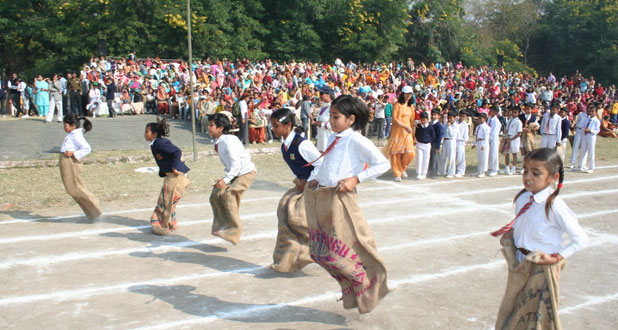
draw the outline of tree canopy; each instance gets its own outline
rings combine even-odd
[[[618,1],[530,0],[511,1],[501,0],[302,0],[191,0],[191,15],[194,58],[237,58],[332,62],[335,58],[363,62],[401,60],[408,58],[426,62],[462,61],[466,65],[497,65],[499,60],[507,69],[544,73],[570,74],[577,70],[606,82],[613,82],[618,74]],[[31,77],[36,73],[46,74],[75,68],[94,55],[126,56],[132,50],[140,57],[187,58],[186,36],[187,32],[186,2],[169,0],[0,0],[0,64],[4,74],[15,72]]]

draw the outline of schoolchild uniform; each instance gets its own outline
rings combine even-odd
[[[256,167],[251,160],[250,154],[246,151],[241,142],[236,136],[228,134],[223,134],[215,141],[215,150],[218,154],[220,160],[224,166],[226,175],[223,179],[227,185],[222,190],[214,186],[210,197],[210,201],[214,217],[212,228],[212,234],[220,237],[236,245],[242,233],[242,226],[240,220],[239,211],[240,201],[243,193],[250,187],[254,180],[257,173]]]
[[[508,120],[507,124],[506,133],[508,138],[512,139],[509,144],[509,148],[507,152],[511,154],[515,154],[519,153],[520,149],[520,137],[513,139],[517,135],[522,133],[523,125],[518,117],[515,117]],[[514,165],[512,169],[510,169],[509,164],[506,164],[506,174],[515,174],[516,169]]]
[[[442,146],[440,163],[439,174],[441,176],[446,174],[446,178],[453,178],[455,174],[456,158],[456,139],[459,132],[459,128],[456,123],[450,124],[446,122],[443,127],[444,134],[443,135],[443,141],[444,141]]]
[[[317,114],[316,119],[317,124],[318,122],[316,141],[316,146],[319,151],[322,152],[326,149],[327,145],[327,141],[329,137],[333,132],[330,125],[330,103],[323,103],[320,109]]]
[[[559,196],[554,199],[548,217],[545,212],[546,201],[554,190],[549,186],[535,194],[526,191],[516,199],[516,214],[520,213],[525,207],[530,206],[519,215],[513,225],[513,239],[503,239],[503,253],[507,262],[509,273],[506,291],[500,307],[495,329],[536,328],[542,328],[561,329],[560,322],[557,314],[559,299],[559,274],[565,265],[565,259],[585,247],[588,243],[588,236],[579,224],[575,215]],[[543,265],[535,263],[536,251],[541,251],[549,255],[559,254],[564,258],[555,264]],[[566,232],[570,239],[569,244],[563,245],[563,236]],[[536,318],[529,318],[530,314],[536,315]],[[523,292],[530,292],[535,293],[528,295]]]
[[[440,157],[440,149],[443,136],[444,132],[442,123],[438,120],[434,120],[429,124],[434,130],[434,139],[432,140],[428,173],[430,177],[435,177],[438,173],[439,169]]]
[[[540,128],[542,133],[541,148],[549,148],[555,150],[556,148],[556,144],[562,140],[561,133],[561,122],[562,118],[557,114],[551,115],[549,111],[543,115],[542,123]]]
[[[478,168],[478,177],[484,177],[487,170],[488,165],[489,151],[489,140],[491,128],[485,123],[477,125],[475,132],[475,146],[477,150]]]
[[[159,176],[165,179],[159,195],[156,206],[150,218],[151,226],[154,233],[160,235],[164,235],[177,228],[177,221],[175,215],[175,209],[177,204],[184,194],[186,189],[191,183],[185,175],[190,169],[181,161],[182,151],[167,138],[157,137],[150,144],[151,150],[159,169]],[[173,173],[174,168],[181,174]]]
[[[309,234],[305,210],[304,192],[295,187],[286,192],[279,202],[277,213],[278,221],[278,231],[275,250],[273,254],[273,264],[269,267],[278,272],[294,272],[313,262],[309,253]],[[320,153],[314,145],[299,134],[292,131],[286,138],[281,147],[283,158],[292,171],[297,180],[311,181],[315,178],[322,162]]]
[[[579,154],[581,150],[582,138],[584,135],[584,130],[589,121],[589,118],[585,111],[581,111],[578,115],[576,119],[575,126],[575,133],[572,147],[571,168],[575,168],[577,163]]]
[[[87,188],[81,178],[82,167],[83,167],[81,160],[91,152],[91,147],[85,139],[82,128],[76,128],[66,135],[60,150],[60,155],[59,164],[61,176],[66,192],[75,200],[86,215],[88,219],[92,220],[100,216],[102,212],[99,205],[99,201]],[[65,151],[72,151],[74,156],[70,157],[64,155]]]
[[[499,158],[500,134],[502,126],[497,114],[494,116],[489,118],[486,124],[490,127],[489,142],[488,167],[488,175],[491,176],[497,175],[499,167]]]
[[[417,154],[416,164],[417,172],[417,179],[425,179],[428,171],[431,149],[431,144],[435,137],[435,131],[429,122],[424,125],[424,124],[418,123],[415,132],[415,137],[417,142],[416,146]]]
[[[561,148],[560,146],[559,151],[563,164],[566,156],[566,151],[568,143],[568,138],[570,130],[570,126],[571,126],[568,116],[566,116],[562,118],[561,125]]]
[[[585,132],[582,138],[581,147],[581,157],[577,166],[576,170],[583,170],[585,169],[587,173],[593,173],[595,166],[595,159],[596,139],[598,134],[600,130],[600,123],[599,119],[594,116],[591,116],[584,129],[588,128],[591,132]],[[586,167],[587,159],[588,161],[588,166]]]
[[[340,193],[338,185],[340,180],[356,176],[361,183],[378,176],[390,168],[389,162],[371,141],[349,128],[341,132],[331,135],[320,169],[316,176],[318,185],[315,189],[305,188],[305,199],[310,238],[311,258],[328,272],[340,283],[344,308],[358,308],[360,313],[367,313],[374,309],[384,296],[389,292],[386,281],[387,275],[383,259],[378,255],[373,235],[358,205],[356,191]]]
[[[458,120],[457,119],[458,126],[458,131],[456,137],[456,172],[455,177],[462,177],[465,175],[466,165],[466,160],[465,147],[469,137],[469,127],[467,122]]]
[[[522,123],[522,127],[528,129],[528,133],[522,133],[521,139],[521,143],[522,155],[530,152],[536,148],[535,134],[534,130],[539,127],[536,121],[537,119],[535,115],[530,113],[530,114],[523,113],[518,117]]]

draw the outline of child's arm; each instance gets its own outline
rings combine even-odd
[[[64,154],[68,157],[74,156],[77,160],[80,160],[86,156],[91,152],[91,148],[87,141],[85,139],[83,135],[79,134],[75,135],[73,140],[76,148],[76,150],[69,151],[68,149],[66,153]],[[66,154],[69,153],[72,152],[71,155]]]
[[[390,169],[390,163],[371,141],[365,138],[354,139],[355,146],[355,150],[359,158],[367,164],[367,168],[353,177],[342,179],[339,183],[339,192],[348,192],[353,191],[356,186],[360,183],[378,176]]]

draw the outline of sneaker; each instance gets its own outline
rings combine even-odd
[[[455,177],[452,175],[447,175],[446,177],[447,179],[451,179]]]
[[[268,141],[269,144],[272,144],[273,142],[272,138],[271,140]]]
[[[462,174],[457,174],[456,173],[455,178],[461,178],[465,176]]]
[[[398,177],[395,177],[394,180],[396,182],[402,182],[402,178]]]
[[[585,173],[592,174],[594,171],[591,169],[589,170],[584,171]]]
[[[31,117],[27,114],[26,114],[21,117],[22,118],[27,118]]]
[[[479,178],[481,178],[485,177],[485,173],[483,172],[484,173],[480,173],[476,176]]]
[[[418,180],[422,180],[423,178],[423,176],[417,176],[416,179]]]
[[[405,172],[403,172],[402,175],[403,178],[407,178],[408,176],[409,175]]]
[[[487,174],[489,177],[493,177],[497,176],[497,172],[491,172]]]
[[[569,168],[572,169],[576,168],[575,167],[574,163],[573,165],[572,163]]]
[[[2,118],[6,118],[6,115],[2,115]]]

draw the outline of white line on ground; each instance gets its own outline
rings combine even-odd
[[[618,299],[618,293],[614,293],[616,294],[605,296],[589,296],[585,297],[586,301],[580,304],[575,305],[567,307],[560,309],[560,313],[569,314],[579,309],[584,308],[588,308],[597,305],[603,304]]]
[[[409,190],[418,191],[414,188],[420,187],[445,184],[464,183],[475,180],[483,180],[478,178],[471,179],[442,181],[426,183],[415,183],[414,185],[400,184],[383,180],[376,180],[376,182],[383,183],[392,187],[390,188],[380,187],[360,188],[360,192],[364,191],[387,190],[394,189],[411,191]],[[28,219],[16,219],[0,221],[0,225],[29,222],[35,222],[45,220],[57,220],[84,217],[84,214],[74,215],[51,217],[44,217]],[[568,181],[567,184],[585,183],[609,180],[618,179],[616,175],[597,177]],[[145,208],[105,212],[103,215],[112,215],[150,211],[154,209],[152,208]],[[477,191],[480,193],[493,192],[500,191],[504,191],[521,188],[521,185],[484,190]],[[243,200],[244,203],[268,200],[276,200],[281,198],[281,196],[249,199]],[[183,208],[205,206],[209,206],[209,203],[195,203],[193,204],[180,204],[176,208]],[[518,176],[499,176],[489,179],[504,178],[515,178]],[[599,168],[613,168],[617,166],[596,167]],[[458,194],[465,194],[465,191]]]

